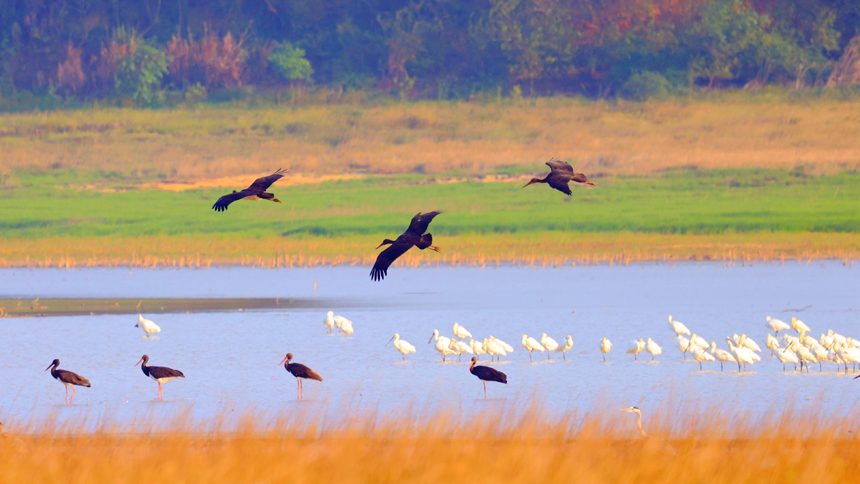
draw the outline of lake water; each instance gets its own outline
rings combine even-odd
[[[815,337],[829,329],[860,338],[860,281],[858,268],[834,262],[726,266],[717,263],[553,268],[393,268],[385,282],[370,282],[367,268],[157,270],[121,269],[41,270],[0,270],[0,297],[297,297],[344,301],[331,309],[355,322],[354,336],[326,335],[323,323],[325,310],[249,311],[144,315],[163,327],[158,339],[143,339],[135,315],[119,315],[2,319],[0,366],[0,421],[21,423],[45,419],[128,422],[155,415],[166,419],[181,413],[203,419],[251,409],[263,416],[310,409],[325,417],[419,409],[426,412],[454,409],[467,414],[497,407],[515,413],[536,401],[549,414],[640,405],[646,415],[658,408],[684,411],[694,405],[716,406],[748,415],[814,406],[820,412],[841,413],[860,396],[860,384],[827,363],[821,373],[816,364],[810,373],[783,372],[781,362],[769,356],[739,375],[736,367],[707,364],[703,372],[673,347],[666,317],[670,314],[703,337],[725,349],[725,336],[746,333],[764,348],[766,315],[789,321],[794,314],[811,326]],[[444,363],[428,340],[435,328],[448,337],[456,321],[480,339],[492,334],[514,346],[515,352],[493,366],[508,374],[509,385],[488,383],[489,402],[484,402],[482,384],[468,370],[467,360]],[[560,342],[569,333],[576,341],[565,361],[536,354],[532,364],[520,341],[524,332],[539,339],[544,331]],[[74,406],[63,406],[64,388],[43,370],[57,357],[62,367],[90,378],[93,388],[78,388]],[[152,364],[181,369],[188,378],[165,383],[165,403],[153,403],[158,386],[133,365],[146,352]],[[296,402],[296,381],[278,364],[287,352],[322,375],[325,382],[305,382],[305,401]],[[625,351],[631,339],[653,337],[665,350],[653,364],[644,352],[636,363]],[[387,340],[396,332],[419,349],[404,362]],[[597,347],[603,335],[615,344],[605,364]]]

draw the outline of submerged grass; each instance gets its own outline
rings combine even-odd
[[[49,421],[0,438],[0,482],[67,482],[76,483],[121,482],[129,483],[174,482],[216,483],[305,482],[429,482],[576,482],[661,483],[814,482],[823,484],[853,482],[860,469],[860,447],[853,431],[858,428],[858,418],[785,411],[779,418],[731,416],[717,408],[686,414],[658,414],[646,417],[645,425],[652,438],[639,438],[630,415],[607,411],[550,418],[536,411],[509,419],[489,405],[487,411],[469,420],[450,413],[419,417],[390,415],[386,417],[345,416],[339,423],[286,417],[262,423],[252,414],[241,420],[238,430],[224,430],[218,422],[190,422],[179,419],[153,429],[104,425],[90,434]]]

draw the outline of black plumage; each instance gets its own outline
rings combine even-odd
[[[66,386],[66,395],[65,399],[66,403],[72,403],[76,392],[75,386],[91,387],[89,380],[73,372],[65,370],[57,369],[60,363],[59,359],[54,359],[46,370],[51,369],[51,376]],[[71,385],[73,390],[73,394],[70,401],[68,394],[68,390]]]
[[[596,185],[592,182],[588,181],[586,175],[581,173],[575,173],[572,167],[566,162],[553,159],[545,163],[550,167],[551,171],[544,179],[534,178],[521,188],[524,188],[534,183],[547,183],[551,187],[568,195],[572,194],[568,184],[570,181],[590,185]]]
[[[272,194],[266,191],[273,183],[284,176],[289,170],[283,169],[279,169],[271,175],[256,179],[249,187],[241,191],[234,191],[230,194],[220,197],[212,207],[215,211],[225,211],[232,202],[243,199],[252,200],[269,200],[274,202],[283,203]]]
[[[283,363],[286,370],[297,379],[297,385],[298,399],[301,399],[303,395],[302,380],[307,379],[319,381],[323,381],[323,378],[317,373],[305,365],[298,363],[291,363],[293,356],[291,353],[287,353],[284,359],[279,365]]]
[[[485,398],[486,398],[486,381],[492,381],[507,384],[507,378],[506,374],[487,366],[476,366],[477,358],[472,356],[471,364],[469,369],[471,373],[483,381]]]
[[[419,213],[413,217],[409,226],[406,231],[395,240],[385,239],[377,248],[388,244],[392,245],[379,254],[370,274],[371,279],[375,281],[382,280],[387,275],[387,271],[390,265],[398,258],[415,245],[421,250],[428,249],[441,253],[441,249],[432,245],[432,235],[426,232],[431,221],[442,212],[436,211],[426,213]]]
[[[158,395],[156,400],[160,399],[163,400],[163,383],[178,378],[185,378],[184,374],[181,371],[166,367],[152,366],[147,366],[149,359],[148,355],[143,355],[141,359],[135,365],[140,364],[144,375],[158,382]]]

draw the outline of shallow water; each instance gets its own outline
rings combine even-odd
[[[744,332],[764,347],[766,315],[789,321],[794,314],[806,322],[817,336],[828,329],[860,338],[860,282],[857,269],[834,261],[808,264],[733,266],[702,264],[579,267],[546,269],[500,268],[393,268],[384,283],[370,282],[367,268],[157,270],[101,269],[61,270],[0,270],[0,297],[296,297],[341,300],[345,305],[330,308],[355,322],[354,336],[326,335],[323,325],[324,310],[256,311],[145,315],[163,327],[158,339],[144,340],[133,315],[2,319],[4,345],[0,360],[0,421],[24,422],[53,417],[75,421],[105,417],[120,423],[180,413],[203,419],[253,408],[261,416],[310,409],[325,417],[406,409],[455,410],[468,414],[496,407],[515,413],[537,401],[549,414],[638,405],[647,413],[657,408],[688,409],[693,405],[718,405],[730,412],[756,414],[809,405],[823,412],[838,412],[856,400],[860,386],[829,363],[808,373],[784,372],[778,360],[768,357],[739,375],[736,365],[721,372],[718,364],[708,363],[703,372],[673,347],[666,317],[671,314],[695,332],[725,348],[725,336]],[[435,328],[448,337],[456,321],[480,339],[491,334],[512,344],[516,351],[494,366],[508,374],[509,385],[487,384],[491,402],[483,402],[483,385],[469,373],[467,360],[444,363],[428,340]],[[523,333],[538,337],[544,331],[560,342],[570,333],[576,342],[564,361],[535,353],[533,364],[520,343]],[[132,366],[146,352],[153,364],[181,369],[188,378],[165,383],[166,403],[152,403],[158,385]],[[64,387],[43,371],[53,358],[61,359],[61,367],[89,377],[94,387],[78,389],[74,406],[63,406]],[[296,402],[296,381],[278,364],[287,352],[322,375],[325,382],[305,382],[305,402]],[[624,352],[631,339],[650,336],[665,350],[653,364],[645,352],[637,363]],[[396,332],[419,349],[404,362],[391,345],[383,345]],[[605,364],[597,348],[603,335],[615,344]]]

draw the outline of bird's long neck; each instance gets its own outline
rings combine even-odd
[[[642,436],[646,437],[649,435],[644,431],[642,423],[642,418],[641,413],[637,413],[637,426],[639,431]]]

